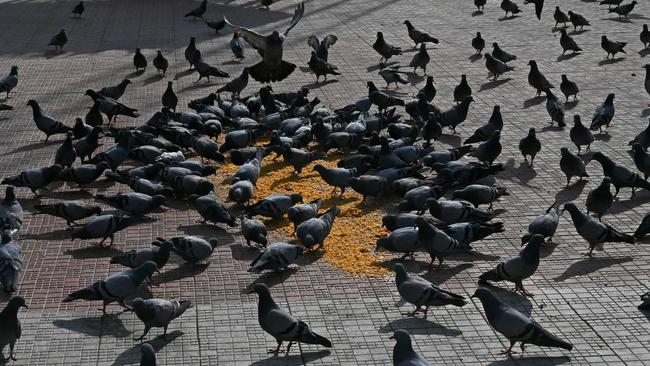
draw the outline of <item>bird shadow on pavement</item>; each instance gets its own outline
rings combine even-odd
[[[211,224],[200,224],[196,224],[186,225],[179,225],[178,230],[182,231],[184,234],[189,235],[199,236],[206,237],[213,237],[217,234],[220,238],[224,236],[229,236],[232,240],[232,234],[228,234],[226,231],[219,227]],[[220,241],[219,246],[220,246],[232,241],[224,242]]]
[[[71,200],[92,199],[94,198],[90,192],[82,190],[75,190],[73,191],[61,191],[51,192],[46,196],[51,199],[66,200]],[[73,182],[68,184],[74,184]]]
[[[90,246],[76,249],[67,250],[62,254],[68,255],[75,259],[86,259],[105,258],[120,255],[125,253],[115,248],[109,247],[110,248],[94,246]]]
[[[301,366],[318,360],[326,357],[330,355],[332,351],[326,350],[323,350],[315,352],[301,352],[300,354],[294,355],[285,356],[273,355],[265,359],[254,362],[249,365],[251,366],[265,366],[277,364],[281,364],[284,366]]]
[[[448,280],[462,272],[474,266],[470,263],[461,263],[452,267],[443,267],[443,269],[439,271],[431,272],[433,271],[428,271],[420,277],[424,278],[430,282],[439,285],[444,283]]]
[[[192,264],[188,263],[184,263],[177,267],[166,271],[152,278],[154,283],[159,284],[168,283],[186,278],[193,277],[198,275],[204,272],[209,266],[210,262],[209,261],[205,263]]]
[[[554,282],[563,282],[569,278],[588,275],[597,271],[614,265],[621,264],[632,261],[633,257],[626,257],[588,257],[573,263],[559,276],[554,278]]]
[[[399,62],[395,61],[391,62],[388,62],[383,64],[379,64],[367,67],[367,72],[371,72],[380,70],[383,67],[387,67],[399,64]]]
[[[425,76],[427,76],[426,74],[424,75],[419,75],[413,72],[411,72],[406,74],[408,82],[412,84],[413,85],[417,84],[425,80]]]
[[[178,91],[178,93],[200,89],[211,88],[215,87],[218,83],[216,83],[212,81],[205,81],[201,80],[200,82],[193,82],[189,85],[186,86]]]
[[[504,79],[489,81],[481,85],[481,86],[478,92],[480,92],[493,89],[499,87],[499,86],[508,82],[513,79],[509,78]]]
[[[244,61],[242,60],[239,61],[235,59],[231,60],[230,60],[223,62],[222,61],[222,65],[238,65],[242,63]]]
[[[460,136],[458,135],[449,134],[443,133],[438,139],[437,141],[451,146],[455,148],[460,146],[462,140]]]
[[[473,63],[481,59],[482,57],[482,55],[480,54],[474,54],[468,57],[468,59]]]
[[[599,20],[608,21],[614,21],[614,22],[630,24],[633,23],[632,20],[624,18],[614,17],[610,17],[608,18],[602,18]]]
[[[528,183],[537,176],[537,171],[526,162],[521,162],[518,167],[515,167],[516,163],[515,159],[509,158],[504,166],[504,171],[500,173],[500,177],[502,177],[506,179],[525,186],[528,186]]]
[[[519,15],[513,15],[509,17],[505,16],[501,18],[496,19],[500,22],[513,20],[520,17]]]
[[[479,16],[484,14],[484,12],[480,10],[476,10],[471,13],[471,16],[474,17]]]
[[[611,140],[612,136],[607,132],[602,132],[604,133],[598,133],[594,134],[594,137],[596,141],[608,142]]]
[[[623,57],[618,57],[620,58],[615,58],[603,60],[599,61],[598,64],[599,66],[603,66],[613,64],[615,64],[625,60],[627,58]]]
[[[575,101],[567,102],[564,105],[565,110],[571,110],[575,108],[579,102],[579,100],[573,100]]]
[[[142,85],[145,86],[146,86],[159,81],[165,78],[165,75],[158,73],[157,73],[144,80]]]
[[[639,57],[644,57],[648,55],[649,53],[650,55],[650,48],[646,48],[641,50],[637,53],[641,56]]]
[[[637,194],[629,199],[623,200],[616,200],[616,198],[607,212],[607,214],[619,214],[633,209],[649,202],[650,202],[650,195],[645,195],[647,194],[641,195]]]
[[[36,240],[46,240],[50,241],[70,239],[70,235],[71,231],[68,229],[60,229],[37,234],[30,234],[26,233],[21,235],[21,239]]]
[[[230,245],[231,254],[233,259],[237,261],[247,261],[249,262],[253,260],[259,255],[260,251],[255,247],[255,243],[250,243],[254,247],[250,247],[247,245],[242,245],[238,243]]]
[[[565,30],[569,28],[569,26],[556,26],[558,27],[553,27],[552,29],[552,33],[556,33],[562,31],[560,30]]]
[[[254,285],[258,283],[264,283],[270,288],[277,285],[284,283],[290,276],[294,274],[301,269],[297,267],[290,267],[283,271],[277,272],[273,271],[261,273],[252,283],[241,290],[241,294],[247,294],[251,292]]]
[[[2,155],[5,156],[12,155],[17,153],[30,152],[39,149],[61,144],[63,140],[49,140],[46,142],[40,141],[40,142],[24,145],[8,152]]]
[[[87,335],[94,337],[109,336],[116,338],[124,338],[130,335],[130,331],[126,329],[121,319],[115,315],[110,315],[106,316],[99,316],[70,319],[55,319],[52,323],[55,327],[70,330],[70,331]]]
[[[141,357],[141,350],[142,343],[133,346],[120,354],[115,360],[112,365],[115,366],[130,365],[137,364]],[[185,333],[179,330],[175,330],[172,332],[168,333],[166,337],[159,336],[145,342],[151,345],[156,353],[163,349],[166,346],[185,334]]]
[[[540,356],[533,357],[519,357],[514,360],[512,358],[508,358],[501,360],[490,362],[487,366],[501,366],[512,365],[514,364],[523,366],[532,365],[530,366],[543,364],[549,366],[560,365],[571,362],[571,358],[567,356],[558,356],[554,357]]]
[[[487,283],[479,284],[479,287],[484,287],[489,289],[493,293],[500,299],[509,305],[515,308],[530,318],[531,312],[532,314],[533,305],[529,298],[523,296],[518,293],[513,292],[510,288],[513,284],[509,282],[498,282],[501,286],[495,285],[497,284]],[[524,287],[526,285],[524,282]]]
[[[182,71],[175,74],[174,79],[175,80],[177,80],[184,77],[194,73],[197,71],[194,69],[188,69],[183,71]]]
[[[546,125],[548,126],[544,126],[541,130],[540,128],[540,133],[552,131],[555,132],[559,132],[563,130],[565,128],[555,125]]]
[[[317,82],[319,83],[313,82],[315,83],[306,84],[301,87],[304,87],[310,89],[317,89],[330,84],[338,83],[340,81],[337,79],[328,79],[330,80],[323,81]]]
[[[132,78],[143,75],[145,73],[146,69],[142,70],[134,71],[126,75],[125,78]]]
[[[555,199],[558,204],[572,201],[579,197],[587,183],[587,180],[583,179],[584,180],[579,180],[557,192],[555,196]]]
[[[547,98],[544,96],[537,96],[532,98],[531,98],[524,101],[522,109],[526,109],[540,104],[544,102]]]
[[[582,53],[578,52],[573,52],[575,53],[565,54],[561,55],[557,57],[557,62],[561,62],[564,61],[569,60],[580,55]]]
[[[406,317],[404,318],[396,319],[391,321],[387,324],[379,328],[379,333],[387,333],[391,334],[398,329],[403,329],[408,331],[412,335],[438,335],[452,337],[457,337],[462,335],[462,331],[457,329],[451,329],[439,323],[431,321],[426,318],[418,317]],[[428,312],[432,313],[435,312],[435,307],[431,307]],[[410,304],[406,306],[411,308],[409,311],[413,309]],[[428,314],[432,317],[435,317],[435,314]]]
[[[43,53],[43,57],[44,57],[47,59],[51,59],[65,54],[67,52],[63,51],[61,52],[55,49],[48,49]]]
[[[588,32],[591,30],[587,29],[582,29],[580,30],[574,30],[570,32],[568,32],[568,35],[572,35],[570,36],[576,35],[580,35],[586,32]]]

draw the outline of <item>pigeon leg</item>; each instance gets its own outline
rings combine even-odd
[[[583,254],[585,256],[592,257],[593,255],[594,246],[590,246],[589,251]]]
[[[291,346],[293,345],[294,341],[290,341],[288,345],[285,353],[285,357],[288,356],[288,355],[290,351]]]
[[[164,331],[162,336],[164,340],[165,339],[166,341],[167,337],[167,333],[168,325],[164,326]]]
[[[106,306],[108,305],[104,300],[103,305],[103,306],[101,310],[103,315],[103,316],[107,316],[109,315],[106,311]]]
[[[10,349],[9,360],[17,361],[17,359],[14,355],[14,348],[15,344],[14,343],[10,343]]]
[[[283,342],[284,341],[276,340],[278,344],[276,348],[268,350],[269,355],[270,354],[274,354],[277,355],[278,353],[283,352],[281,346]]]
[[[527,297],[534,297],[534,295],[533,294],[528,292],[525,290],[521,281],[517,282],[516,283],[515,290],[513,291],[517,292],[521,292],[522,296]]]
[[[139,341],[143,340],[146,335],[147,335],[150,330],[150,327],[147,325],[145,325],[144,333],[143,333],[141,337],[135,338],[132,339],[135,341]]]
[[[510,358],[511,354],[515,353],[517,353],[512,350],[516,341],[512,341],[511,339],[510,343],[510,347],[506,349],[501,351],[500,354],[503,354]]]

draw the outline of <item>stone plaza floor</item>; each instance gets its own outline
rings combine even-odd
[[[130,190],[126,185],[111,184],[102,178],[85,193],[65,184],[38,200],[26,189],[19,189],[19,199],[27,213],[18,240],[24,253],[24,267],[18,293],[26,298],[30,310],[20,312],[24,333],[17,345],[15,365],[135,365],[140,361],[139,342],[131,340],[144,328],[132,312],[102,319],[99,302],[60,303],[66,295],[123,268],[109,263],[109,256],[148,245],[155,238],[187,234],[218,238],[220,244],[206,269],[187,268],[177,256],[164,268],[159,287],[144,290],[138,295],[192,300],[195,306],[170,325],[168,339],[156,338],[162,330],[154,328],[147,338],[156,349],[159,365],[392,365],[392,332],[401,327],[412,334],[416,350],[433,365],[550,365],[573,364],[650,365],[650,315],[637,310],[639,295],[648,291],[650,268],[650,246],[643,242],[632,244],[609,243],[591,259],[582,256],[588,245],[577,235],[568,214],[562,218],[553,246],[544,247],[539,270],[523,284],[536,296],[528,300],[501,287],[497,295],[576,346],[571,352],[528,346],[524,356],[507,359],[498,353],[509,342],[489,327],[479,301],[471,301],[464,308],[434,308],[426,320],[402,316],[409,306],[395,307],[399,299],[392,276],[353,276],[309,255],[299,260],[300,268],[281,275],[256,275],[245,271],[256,253],[245,246],[238,230],[196,224],[199,215],[184,201],[170,201],[165,211],[150,215],[154,219],[118,233],[112,249],[90,247],[90,241],[72,241],[62,219],[34,214],[33,205],[71,199],[92,200],[91,193],[113,194]],[[327,106],[338,108],[366,94],[366,81],[385,85],[377,72],[378,55],[371,49],[377,31],[382,31],[388,42],[404,48],[405,53],[390,60],[408,63],[415,51],[402,21],[407,20],[441,40],[428,48],[432,59],[427,72],[434,77],[438,94],[433,102],[443,110],[453,106],[452,90],[465,73],[475,97],[467,121],[458,127],[459,136],[445,135],[435,148],[457,146],[489,118],[495,103],[500,105],[504,120],[503,152],[497,160],[507,167],[495,180],[511,193],[495,206],[507,230],[474,244],[477,254],[451,257],[441,272],[426,272],[427,255],[420,255],[406,267],[445,288],[469,297],[476,287],[477,276],[520,251],[520,238],[531,220],[555,202],[577,201],[582,208],[588,191],[600,183],[603,171],[597,163],[588,163],[589,180],[565,188],[565,177],[559,169],[560,147],[567,146],[574,151],[567,129],[550,128],[544,97],[537,97],[527,82],[528,60],[535,60],[559,93],[560,74],[566,74],[580,86],[579,102],[566,105],[568,126],[576,113],[586,122],[608,93],[616,93],[616,114],[608,135],[600,135],[590,150],[603,152],[618,162],[634,168],[627,143],[648,124],[650,96],[644,91],[644,65],[649,59],[638,37],[644,23],[650,21],[650,3],[641,0],[628,20],[620,20],[593,0],[546,0],[541,22],[535,17],[533,7],[516,0],[523,13],[506,20],[497,0],[489,0],[484,14],[477,14],[472,0],[307,0],[305,18],[288,34],[284,57],[300,66],[287,80],[273,85],[275,92],[292,91],[306,85]],[[26,100],[36,99],[47,113],[70,125],[92,105],[84,90],[112,85],[128,76],[133,82],[121,100],[143,113],[140,119],[119,118],[118,128],[143,122],[157,110],[167,81],[172,79],[183,108],[189,100],[213,92],[227,80],[195,83],[196,74],[188,72],[183,53],[190,37],[195,37],[205,59],[234,75],[260,58],[249,46],[242,64],[233,61],[228,44],[232,34],[227,27],[218,36],[201,21],[182,17],[200,2],[187,0],[89,0],[81,20],[70,16],[76,1],[0,0],[0,74],[5,75],[13,64],[19,66],[19,84],[9,102],[16,110],[0,113],[0,176],[7,177],[29,168],[51,165],[62,136],[41,144],[42,133],[36,129]],[[304,345],[294,347],[289,357],[267,355],[276,342],[258,326],[256,297],[247,293],[250,284],[259,280],[269,283],[276,302],[332,341],[333,349]],[[236,0],[228,3],[209,1],[206,18],[215,19],[223,15],[235,23],[265,32],[286,27],[297,1],[281,0],[263,12],[256,1]],[[625,188],[603,220],[623,232],[632,233],[650,208],[650,192],[641,191],[632,198]],[[324,36],[332,32],[339,40],[329,51],[329,62],[337,65],[342,75],[316,85],[314,76],[303,71],[311,50],[306,41],[310,35]],[[516,70],[491,83],[483,60],[476,57],[470,43],[477,30],[482,32],[489,53],[493,41],[517,56]],[[557,5],[584,15],[593,24],[572,36],[584,50],[580,55],[563,57],[552,12]],[[133,73],[132,54],[139,46],[150,62],[159,48],[171,63],[165,78],[150,67],[141,76]],[[532,170],[523,161],[516,145],[535,126],[543,146]],[[600,46],[601,35],[629,43],[626,54],[609,62]],[[421,70],[394,94],[407,99],[425,84]],[[63,27],[71,39],[61,55],[46,47],[47,42]],[[251,80],[244,94],[255,92],[261,85]],[[10,297],[2,294],[1,308]],[[105,149],[113,140],[103,139]]]

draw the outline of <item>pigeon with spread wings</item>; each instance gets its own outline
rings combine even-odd
[[[249,72],[252,77],[259,82],[264,83],[275,82],[283,80],[289,76],[295,69],[297,65],[283,60],[283,43],[290,30],[300,21],[304,14],[304,3],[300,3],[296,9],[288,28],[282,33],[274,31],[266,37],[246,28],[237,26],[232,24],[226,19],[226,23],[232,27],[234,32],[240,35],[254,48],[258,51],[263,58],[263,60],[249,68]]]

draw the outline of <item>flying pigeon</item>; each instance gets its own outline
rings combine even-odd
[[[317,58],[321,59],[325,62],[328,62],[328,54],[329,48],[337,42],[338,38],[333,34],[329,34],[320,41],[317,37],[313,35],[308,38],[307,43],[316,53]]]

